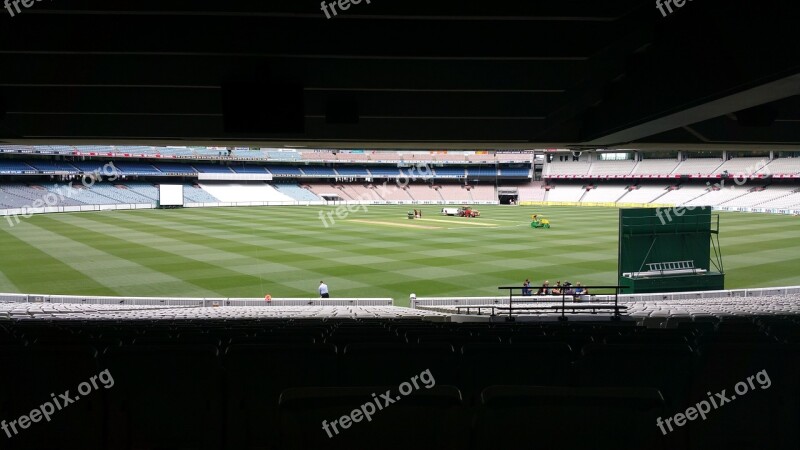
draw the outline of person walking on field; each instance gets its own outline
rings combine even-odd
[[[321,298],[329,298],[329,293],[328,286],[322,281],[320,281],[319,289],[319,293]]]

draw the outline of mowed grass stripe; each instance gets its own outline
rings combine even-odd
[[[7,292],[32,293],[40,293],[44,294],[60,292],[66,294],[107,295],[116,295],[116,291],[98,282],[93,278],[76,269],[70,264],[43,251],[27,242],[30,236],[19,238],[3,228],[0,232],[0,239],[2,243],[3,255],[0,259],[0,269],[12,285],[3,285],[2,291]],[[17,225],[20,227],[28,225]]]
[[[275,255],[267,255],[254,247],[253,243],[217,239],[210,237],[217,233],[210,231],[205,234],[188,233],[180,229],[174,229],[135,221],[113,220],[109,218],[103,218],[106,231],[117,230],[114,234],[133,241],[142,238],[145,232],[158,237],[152,247],[232,271],[254,276],[259,278],[258,288],[260,293],[264,288],[275,288],[275,285],[282,285],[288,288],[296,287],[297,295],[313,295],[316,286],[304,281],[310,278],[318,278],[328,273],[317,273],[302,267],[276,263],[271,260]],[[352,280],[341,280],[342,284],[352,288],[366,286]],[[253,257],[247,254],[254,250]]]
[[[65,227],[63,223],[51,217],[42,217],[39,225],[61,229],[61,235],[87,246],[149,269],[155,273],[166,274],[183,282],[174,295],[185,296],[227,296],[242,286],[258,285],[260,281],[257,277],[247,276],[216,266],[207,264],[139,244],[129,242],[115,236],[80,227],[71,226]],[[140,282],[151,284],[165,284],[165,281],[148,280],[145,276]]]
[[[266,291],[275,296],[314,296],[320,278],[329,283],[334,296],[390,296],[407,305],[407,295],[498,295],[497,285],[518,284],[529,277],[535,285],[546,279],[599,284],[614,283],[616,276],[618,209],[565,207],[478,207],[484,217],[478,220],[486,224],[509,223],[510,227],[469,226],[470,219],[445,218],[438,215],[441,205],[414,205],[428,218],[455,222],[454,229],[417,229],[347,223],[349,218],[391,222],[449,226],[445,222],[407,220],[408,205],[402,206],[370,206],[368,211],[357,210],[327,229],[319,219],[319,212],[336,211],[336,207],[269,207],[122,211],[33,217],[28,220],[65,236],[66,240],[51,234],[16,236],[31,245],[44,238],[48,250],[59,255],[77,251],[72,239],[95,243],[108,254],[90,263],[116,267],[124,259],[175,278],[175,283],[157,283],[157,289],[167,295],[190,295],[207,287],[218,295],[260,297]],[[800,274],[796,274],[800,242],[798,218],[755,214],[721,213],[721,239],[729,288],[775,285],[800,284]],[[17,285],[17,289],[57,294],[64,285],[40,274],[32,276],[40,290]],[[528,227],[533,213],[550,220],[554,228],[534,230]],[[130,296],[136,287],[126,280],[117,289]],[[242,274],[258,275],[261,267],[275,274],[241,279]],[[11,241],[0,233],[0,246]],[[141,286],[151,288],[143,276]],[[105,277],[100,273],[91,273],[91,277]],[[183,280],[189,278],[204,288]],[[81,218],[72,224],[70,217]]]

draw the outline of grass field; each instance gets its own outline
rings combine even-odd
[[[423,206],[424,219],[411,221],[404,217],[409,207],[375,206],[349,214],[326,228],[319,218],[319,207],[285,207],[149,210],[37,215],[11,228],[5,220],[0,221],[0,292],[101,295],[239,297],[315,297],[320,279],[330,286],[332,297],[392,297],[405,306],[412,291],[419,296],[463,296],[498,295],[497,285],[520,285],[527,276],[535,285],[545,279],[598,284],[615,283],[617,256],[617,210],[605,208],[549,207],[481,207],[482,219],[440,217],[438,206]],[[786,216],[723,213],[721,219],[721,242],[727,276],[726,288],[798,285],[800,281],[800,218]],[[547,217],[554,224],[552,229],[531,230],[529,216],[534,212]]]

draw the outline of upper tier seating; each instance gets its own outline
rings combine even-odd
[[[157,169],[164,173],[173,174],[196,174],[197,172],[193,167],[187,164],[173,163],[159,163],[154,165]]]
[[[160,175],[161,173],[158,169],[153,166],[149,164],[143,163],[121,162],[115,162],[115,166],[120,172],[124,174],[143,175]]]
[[[229,174],[234,173],[230,167],[221,165],[213,164],[202,164],[196,163],[192,165],[198,172],[205,173],[218,173]]]
[[[645,159],[636,164],[636,165],[631,173],[633,175],[660,175],[664,176],[669,175],[677,168],[679,162],[675,159]]]
[[[310,176],[331,177],[336,175],[333,168],[324,166],[315,166],[310,165],[306,166],[302,166],[301,169],[304,174]]]
[[[627,175],[631,174],[636,162],[632,160],[626,160],[622,161],[596,161],[592,163],[588,174],[594,176],[604,176]]]
[[[694,159],[689,159],[682,161],[674,171],[673,175],[683,175],[707,177],[712,175],[723,163],[722,159],[718,158],[696,158]]]
[[[28,163],[28,164],[38,170],[44,172],[61,172],[74,173],[78,172],[77,168],[69,163],[61,161],[41,160],[35,160]]]
[[[588,175],[591,165],[588,161],[584,160],[579,161],[553,161],[545,165],[545,175],[553,176],[560,175]]]
[[[531,172],[529,168],[501,167],[498,173],[498,175],[506,177],[529,177]]]
[[[768,162],[768,158],[754,158],[746,157],[744,158],[734,158],[726,161],[711,174],[715,176],[727,171],[731,177],[737,177],[741,178],[748,177],[753,175],[766,166]]]
[[[20,161],[10,160],[6,160],[2,159],[4,160],[0,160],[0,173],[8,173],[12,174],[17,173],[32,172],[36,170],[29,165],[25,163]]]
[[[230,165],[231,170],[232,170],[238,174],[256,174],[265,175],[267,172],[264,166],[252,165],[243,164],[241,165]]]
[[[354,176],[364,177],[369,176],[369,172],[368,172],[366,167],[337,167],[335,170],[340,176],[345,177]]]
[[[800,175],[800,158],[779,158],[773,160],[768,164],[758,171],[758,174],[787,175]]]

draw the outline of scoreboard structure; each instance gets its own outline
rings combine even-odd
[[[719,243],[719,214],[712,214],[711,207],[678,208],[641,208],[619,209],[619,224],[618,277],[620,286],[624,286],[623,293],[683,292],[724,289],[724,272],[721,249]]]

